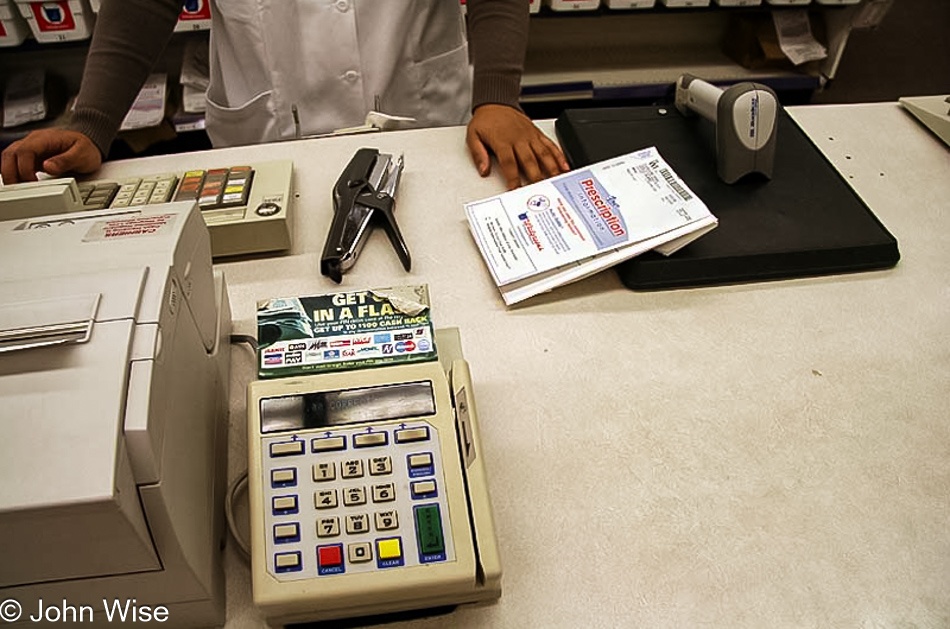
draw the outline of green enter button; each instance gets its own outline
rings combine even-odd
[[[442,555],[445,551],[445,543],[442,526],[439,504],[417,505],[414,510],[415,523],[420,555]]]

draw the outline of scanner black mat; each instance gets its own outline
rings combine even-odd
[[[669,257],[651,251],[617,266],[622,282],[630,289],[645,290],[759,281],[882,269],[894,266],[900,258],[897,241],[785,111],[779,110],[777,145],[772,179],[754,173],[729,186],[717,176],[714,123],[696,116],[684,117],[673,107],[643,107],[567,110],[555,121],[558,138],[571,166],[577,168],[653,145],[720,221],[719,227]]]

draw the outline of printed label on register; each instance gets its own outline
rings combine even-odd
[[[82,242],[91,242],[109,240],[113,240],[117,238],[148,236],[163,233],[170,230],[176,218],[177,214],[156,214],[154,215],[141,215],[98,221],[92,225],[84,238]]]

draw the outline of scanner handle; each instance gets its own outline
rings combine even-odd
[[[706,119],[715,123],[717,120],[719,100],[723,94],[723,90],[690,74],[684,74],[679,77],[676,84],[675,105],[682,115],[687,116],[694,112]]]

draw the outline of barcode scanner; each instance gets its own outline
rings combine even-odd
[[[716,134],[717,168],[720,178],[728,184],[734,183],[749,173],[759,173],[770,179],[772,175],[776,142],[776,121],[779,105],[775,92],[765,85],[751,82],[738,83],[724,90],[691,75],[683,74],[676,82],[675,106],[684,116],[696,113],[715,124]]]

